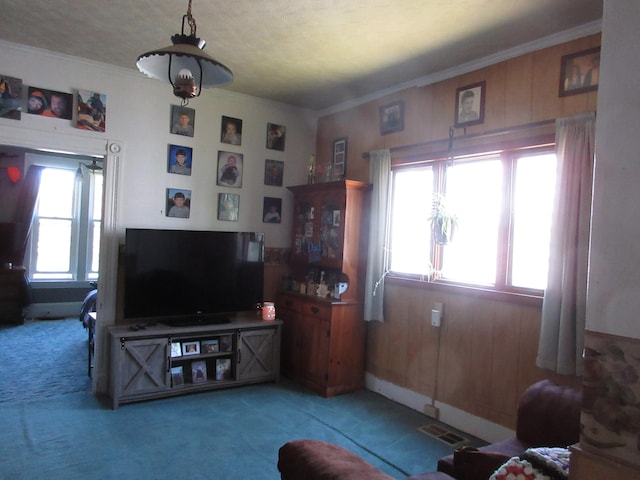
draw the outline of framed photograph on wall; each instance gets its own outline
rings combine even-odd
[[[486,89],[486,82],[482,81],[477,83],[457,88],[456,93],[455,118],[455,127],[460,128],[483,123],[484,121],[484,116]]]
[[[387,134],[404,130],[404,103],[401,101],[397,101],[380,107],[379,111],[380,117],[380,131],[381,135]]]
[[[192,159],[192,148],[179,145],[170,145],[168,147],[168,173],[184,175],[191,175]]]
[[[98,92],[83,90],[78,90],[77,95],[77,116],[76,127],[80,129],[104,132],[106,128],[106,104],[107,96]]]
[[[175,105],[171,105],[171,133],[185,136],[194,137],[195,119],[195,110],[191,108]]]
[[[282,198],[264,197],[263,202],[263,223],[281,223]]]
[[[266,148],[276,150],[283,151],[285,150],[286,128],[285,126],[276,124],[268,123],[267,126],[267,131]]]
[[[267,159],[265,162],[264,181],[264,185],[273,186],[283,186],[283,179],[284,161],[272,160]]]
[[[71,120],[72,116],[73,96],[72,94],[49,90],[36,87],[28,87],[28,113],[53,118]]]
[[[561,97],[583,93],[597,90],[599,81],[600,55],[600,46],[561,57],[561,68],[559,90],[559,96]]]
[[[166,191],[166,217],[185,218],[190,218],[191,195],[191,191],[182,189],[168,188]]]
[[[241,145],[242,133],[242,120],[235,118],[226,116],[222,116],[221,129],[221,142],[233,145]]]
[[[243,154],[233,152],[219,151],[218,154],[218,166],[217,185],[238,188],[242,188],[243,157]]]
[[[337,180],[345,177],[346,171],[346,165],[347,153],[348,141],[347,137],[337,139],[333,141],[333,154],[332,177]]]
[[[236,194],[224,193],[218,193],[218,220],[231,221],[238,221],[239,215],[239,201],[240,195]]]
[[[22,80],[20,79],[4,75],[0,75],[0,89],[2,93],[0,100],[0,118],[6,118],[16,120],[21,120],[22,102]]]

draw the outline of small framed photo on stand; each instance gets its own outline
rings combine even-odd
[[[216,380],[227,380],[231,379],[231,359],[227,358],[222,359],[216,359]]]
[[[205,361],[195,361],[191,363],[192,373],[192,383],[202,383],[207,381],[207,367]]]
[[[183,342],[182,345],[182,354],[185,356],[192,355],[196,355],[200,354],[200,342],[196,341],[192,341],[188,342]]]
[[[218,339],[213,339],[209,340],[203,340],[201,343],[202,353],[215,353],[219,352],[219,343]]]
[[[171,357],[173,358],[182,356],[181,343],[179,342],[172,342],[171,345]]]
[[[175,367],[171,367],[171,379],[172,385],[173,387],[180,386],[184,385],[184,380],[183,367],[181,366],[173,366]]]

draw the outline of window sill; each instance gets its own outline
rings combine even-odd
[[[431,282],[418,279],[388,275],[385,279],[388,284],[411,288],[418,288],[431,291],[477,297],[488,300],[492,300],[515,303],[528,306],[541,308],[543,298],[541,295],[527,294],[515,292],[498,291],[486,288],[455,284],[440,282]]]

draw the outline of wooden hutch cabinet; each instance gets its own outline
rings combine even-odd
[[[357,181],[344,180],[331,182],[288,187],[294,194],[294,222],[291,261],[292,277],[278,296],[277,313],[283,324],[281,351],[281,366],[284,374],[321,395],[327,397],[363,388],[364,382],[366,328],[363,319],[363,303],[369,207],[369,185]],[[340,283],[348,285],[342,294],[333,289]]]

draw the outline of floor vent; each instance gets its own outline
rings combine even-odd
[[[421,432],[431,436],[440,440],[449,445],[456,445],[468,442],[468,439],[457,434],[440,425],[434,424],[428,424],[418,428]]]

